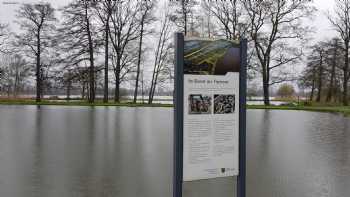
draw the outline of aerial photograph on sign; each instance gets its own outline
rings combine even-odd
[[[240,53],[238,41],[232,41],[223,39],[213,40],[200,39],[186,39],[184,46],[184,73],[187,74],[210,75],[224,75],[228,72],[239,72]]]

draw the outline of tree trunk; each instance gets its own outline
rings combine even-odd
[[[186,37],[187,33],[187,15],[185,1],[188,1],[186,0],[182,0],[182,7],[183,15],[184,19],[183,17],[184,21],[184,34]]]
[[[156,64],[155,64],[152,76],[151,85],[149,93],[148,104],[152,104],[152,97],[153,91],[155,84],[156,67]]]
[[[312,101],[313,101],[315,86],[315,81],[313,78],[312,85],[312,86],[309,100]]]
[[[83,82],[82,93],[82,98],[84,101],[85,97],[85,91],[86,85],[85,87],[85,82]]]
[[[8,84],[7,89],[7,97],[10,98],[11,88],[10,84]]]
[[[104,74],[104,96],[103,101],[104,103],[108,103],[108,98],[109,94],[108,91],[109,91],[108,86],[108,69],[109,51],[109,20],[110,14],[108,13],[107,20],[105,26],[105,57]],[[107,11],[109,12],[111,11]]]
[[[67,86],[67,90],[66,94],[67,92],[66,99],[68,102],[70,99],[71,85],[71,81],[69,78]]]
[[[322,84],[323,80],[322,78],[323,76],[323,61],[322,52],[320,52],[320,63],[319,67],[318,80],[318,92],[316,100],[318,102],[322,101],[321,100],[322,88],[323,82]]]
[[[332,98],[334,90],[334,86],[335,70],[336,64],[337,60],[336,62],[337,48],[337,43],[335,43],[335,45],[332,62],[331,75],[330,84],[326,100],[326,102],[330,102]]]
[[[105,78],[104,82],[105,82],[104,86],[103,97],[103,101],[104,103],[108,103],[108,64],[109,44],[109,20],[111,15],[110,4],[108,4],[108,9],[107,18],[105,26],[105,65],[104,72]]]
[[[142,43],[143,39],[144,25],[144,16],[142,16],[141,25],[140,37],[139,44],[138,58],[137,67],[136,79],[134,95],[133,103],[135,103],[137,102],[138,88],[140,72],[141,57],[142,53]]]
[[[267,69],[267,65],[266,68],[264,64],[263,69],[263,84],[264,100],[264,105],[270,105],[269,90],[269,75]]]
[[[115,103],[119,103],[120,101],[120,74],[120,58],[118,54],[117,57],[117,58],[115,74],[115,94],[114,99]]]
[[[41,53],[41,43],[40,32],[40,28],[37,33],[37,46],[36,63],[36,87],[36,102],[41,102],[41,57],[40,59]]]
[[[144,75],[142,70],[141,86],[142,100],[143,105],[144,103]]]
[[[310,99],[308,100],[313,101],[315,89],[316,83],[316,72],[315,74],[316,70],[314,66],[312,70],[313,71],[312,74],[312,86],[311,88]]]
[[[119,103],[119,83],[117,82],[115,84],[115,90],[114,101],[115,103]],[[118,76],[116,76],[116,81],[118,80]]]
[[[15,78],[14,87],[13,92],[14,90],[13,94],[16,99],[17,97],[18,92],[19,80],[19,76],[18,65],[16,65],[15,72]]]
[[[269,85],[268,83],[264,81],[263,84],[264,98],[264,104],[268,106],[270,105],[269,92]]]
[[[154,99],[155,90],[157,86],[159,74],[160,74],[160,65],[158,64],[155,74],[155,76],[153,84],[153,88],[151,92],[150,100],[150,104],[152,104]]]
[[[94,62],[94,58],[93,43],[90,28],[90,22],[88,16],[87,4],[86,3],[85,9],[85,13],[87,29],[87,33],[89,45],[89,59],[90,63],[89,74],[89,85],[90,83],[89,92],[89,103],[94,103],[95,99],[95,80]]]
[[[209,11],[208,15],[207,24],[208,34],[208,38],[211,38],[211,29],[210,25],[211,19],[211,12]]]
[[[348,106],[348,82],[349,76],[348,72],[349,68],[349,41],[346,41],[345,44],[345,63],[343,71],[344,78],[343,83],[343,104],[344,106]]]
[[[155,91],[157,85],[158,75],[158,70],[155,77],[155,78],[153,87],[150,99],[151,99],[151,103],[150,101],[151,105],[153,102]]]

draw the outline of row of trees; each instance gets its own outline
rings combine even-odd
[[[350,38],[349,0],[336,0],[335,16],[329,17],[330,21],[339,33],[338,44],[342,46],[336,50],[337,57],[342,56],[343,61],[338,61],[328,82],[317,80],[315,75],[312,79],[314,67],[329,61],[322,59],[327,50],[321,42],[312,47],[312,53],[308,54],[304,49],[310,41],[309,36],[312,31],[304,22],[316,11],[310,0],[266,0],[260,1],[250,0],[210,1],[191,0],[169,1],[164,5],[160,2],[155,1],[109,0],[97,2],[72,0],[68,5],[58,10],[53,9],[51,5],[46,3],[34,4],[24,4],[18,11],[17,16],[21,29],[21,33],[13,37],[12,47],[11,51],[22,56],[29,63],[35,62],[34,68],[38,102],[42,96],[44,89],[58,84],[67,89],[67,94],[72,86],[79,86],[90,102],[94,102],[97,89],[103,88],[104,102],[108,102],[111,88],[114,92],[115,103],[120,101],[121,84],[134,87],[134,103],[139,95],[147,89],[148,97],[148,102],[152,102],[157,89],[172,78],[172,53],[173,49],[171,36],[174,31],[182,31],[185,35],[214,38],[238,39],[244,37],[249,40],[249,76],[253,79],[261,79],[265,104],[270,105],[270,90],[272,86],[289,81],[302,79],[300,83],[303,88],[310,88],[312,96],[316,88],[321,96],[323,87],[327,85],[332,88],[331,99],[341,91],[343,103],[347,105],[349,73],[348,64],[348,54]],[[293,66],[301,63],[306,55],[308,64],[301,78],[293,72]],[[315,68],[323,76],[326,69]],[[60,20],[56,19],[57,11],[62,16]],[[7,29],[4,25],[0,29]],[[317,58],[321,54],[322,58]],[[114,87],[110,88],[111,83]]]
[[[346,80],[347,75],[343,75],[347,72],[345,61],[345,51],[342,42],[339,38],[334,38],[328,41],[323,41],[316,44],[312,48],[311,54],[307,60],[307,65],[304,70],[302,74],[301,79],[299,82],[300,87],[310,89],[310,93],[309,100],[315,100],[318,102],[322,101],[331,102],[342,102],[346,105],[348,101],[346,90],[347,88],[347,84]]]
[[[289,81],[293,82],[298,81],[300,88],[310,90],[310,99],[320,102],[324,96],[326,102],[341,102],[347,106],[349,99],[348,93],[350,73],[349,68],[350,19],[350,0],[335,0],[334,14],[328,14],[329,21],[339,37],[317,43],[309,48],[310,39],[309,35],[313,32],[311,27],[304,25],[305,20],[312,19],[315,8],[310,0],[265,0],[261,1],[247,0],[232,0],[230,1],[202,1],[202,11],[206,16],[203,20],[198,19],[194,13],[196,3],[192,1],[182,1],[182,6],[176,13],[182,13],[182,17],[174,17],[177,25],[182,28],[184,33],[193,35],[199,23],[206,37],[224,37],[228,39],[237,39],[243,37],[247,38],[249,42],[249,74],[252,79],[258,77],[262,79],[264,102],[268,106],[271,86]],[[301,76],[293,72],[293,66],[302,63],[306,59],[307,65]],[[309,53],[305,48],[311,49]],[[192,21],[202,21],[198,23]]]
[[[0,38],[6,36],[10,38],[4,47],[2,41],[0,47],[7,50],[3,51],[1,73],[1,88],[7,92],[17,92],[18,87],[14,88],[8,81],[13,78],[11,73],[14,68],[12,61],[5,61],[16,57],[23,64],[31,69],[26,69],[26,75],[22,75],[21,79],[26,79],[33,73],[36,85],[36,100],[40,102],[45,90],[53,87],[58,88],[66,88],[68,97],[73,86],[80,88],[83,96],[91,102],[95,101],[97,87],[103,87],[104,102],[108,102],[111,89],[109,85],[114,83],[114,99],[116,103],[120,101],[121,84],[126,83],[134,84],[134,103],[137,99],[141,80],[142,90],[149,89],[149,102],[151,103],[156,90],[164,83],[169,83],[172,58],[171,52],[172,48],[170,22],[167,14],[159,15],[157,19],[154,15],[156,7],[165,6],[153,1],[104,1],[98,2],[73,0],[66,6],[56,11],[49,3],[29,4],[23,4],[17,12],[17,21],[21,30],[19,34],[11,33],[6,25],[0,25]],[[157,39],[159,44],[154,47],[155,61],[152,66],[153,74],[151,84],[144,88],[144,77],[143,73],[144,67],[148,60],[144,55],[148,46],[144,46],[145,39]],[[62,16],[60,20],[56,17],[59,13]],[[110,75],[115,76],[110,80]]]
[[[249,73],[251,78],[261,78],[264,96],[264,104],[270,105],[270,90],[273,85],[282,83],[288,81],[294,81],[298,78],[293,73],[291,67],[301,61],[305,54],[302,49],[306,44],[309,33],[311,33],[310,28],[304,25],[303,21],[312,16],[315,10],[310,0],[265,0],[261,1],[251,0],[233,0],[229,1],[201,1],[201,11],[205,16],[201,18],[196,18],[195,9],[197,1],[182,1],[182,5],[174,12],[178,15],[172,18],[185,34],[194,35],[200,35],[195,31],[199,29],[205,37],[222,37],[228,39],[238,39],[244,37],[248,39],[249,43]]]
[[[349,97],[348,93],[350,72],[349,71],[349,55],[350,33],[350,0],[336,0],[335,15],[328,15],[329,20],[338,34],[338,36],[329,40],[321,41],[310,47],[311,52],[307,60],[307,65],[302,74],[300,82],[299,80],[300,87],[310,89],[310,100],[315,100],[318,102],[322,101],[331,102],[341,102],[345,105],[348,105]]]

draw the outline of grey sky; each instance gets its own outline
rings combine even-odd
[[[15,11],[19,8],[20,4],[24,3],[37,2],[41,2],[38,0],[0,0],[0,22],[4,23],[11,23],[15,17]],[[66,5],[70,0],[48,0],[44,2],[49,2],[56,8]]]
[[[326,15],[327,12],[333,13],[334,3],[335,5],[334,0],[314,0],[315,7],[319,10],[318,11],[315,17],[315,20],[311,21],[310,20],[310,25],[315,26],[316,30],[317,30],[314,36],[316,40],[321,40],[329,38],[336,35],[336,33],[332,28]]]
[[[327,12],[332,12],[334,5],[334,0],[314,0],[313,4],[318,10],[315,16],[312,20],[305,20],[305,24],[311,26],[315,28],[315,32],[313,36],[313,42],[332,38],[332,37],[337,35],[335,31],[332,28],[330,24],[326,15]],[[39,2],[43,0],[0,0],[0,23],[5,23],[10,24],[12,31],[16,32],[18,29],[17,25],[13,22],[16,18],[16,12],[19,8],[20,4],[24,3]],[[45,2],[49,2],[56,8],[58,8],[68,4],[72,0],[44,0]],[[296,68],[295,72],[300,72],[304,65],[302,64]],[[165,0],[159,0],[162,1],[167,1]]]
[[[314,0],[315,7],[319,10],[316,14],[315,18],[311,22],[310,20],[306,21],[312,26],[315,26],[316,32],[314,36],[315,40],[322,40],[330,37],[336,34],[331,28],[327,18],[324,14],[328,11],[332,11],[334,4],[334,0]],[[20,3],[38,2],[41,0],[0,0],[0,23],[6,23],[11,24],[15,18],[15,12],[19,7]],[[56,8],[66,5],[70,0],[45,0],[49,2]],[[11,27],[15,29],[17,28]],[[16,3],[18,4],[11,4]]]
[[[39,0],[0,0],[0,23],[10,24],[12,31],[16,31],[17,27],[18,26],[12,22],[16,19],[16,10],[18,10],[20,6],[20,4],[25,3],[38,2],[42,2]],[[68,4],[69,1],[70,3],[70,0],[47,0],[43,2],[50,2],[53,6],[54,8],[58,8]]]

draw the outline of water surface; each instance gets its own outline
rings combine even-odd
[[[173,114],[172,109],[168,108],[66,107],[44,106],[40,108],[35,106],[0,106],[0,197],[7,197],[113,197],[172,197],[172,127]],[[247,191],[248,197],[324,197],[344,197],[350,194],[350,119],[337,114],[294,111],[249,110],[247,117]],[[235,180],[230,178],[205,181],[184,184],[184,197],[231,196],[235,191]]]

